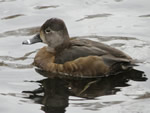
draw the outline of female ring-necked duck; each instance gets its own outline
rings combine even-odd
[[[133,61],[131,57],[121,51],[102,43],[89,40],[85,39],[81,39],[69,38],[69,35],[65,24],[63,20],[56,18],[52,18],[48,20],[41,26],[40,31],[41,32],[32,38],[32,39],[24,41],[23,44],[32,44],[38,42],[42,42],[47,44],[49,46],[41,48],[34,58],[34,65],[39,68],[46,71],[53,73],[57,73],[59,74],[78,77],[78,76],[82,77],[83,76],[105,76],[118,73],[118,72],[122,72],[123,70],[127,70],[132,67]]]

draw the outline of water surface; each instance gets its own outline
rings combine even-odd
[[[78,112],[87,113],[107,113],[111,111],[113,113],[150,113],[150,80],[149,82],[150,66],[150,33],[149,35],[150,17],[149,8],[150,1],[146,0],[95,0],[57,0],[53,1],[33,0],[0,0],[0,44],[0,102],[1,100],[0,108],[0,112],[5,113],[29,113],[37,112],[38,113],[48,112],[61,113],[74,113]],[[36,70],[31,64],[38,49],[44,46],[44,44],[35,44],[31,46],[26,46],[22,45],[22,41],[32,37],[39,31],[39,27],[48,19],[54,17],[62,18],[66,24],[71,37],[85,38],[102,42],[117,48],[125,52],[135,59],[140,60],[139,66],[135,67],[131,72],[125,73],[123,75],[106,78],[90,79],[80,79],[70,80],[69,78],[65,79],[51,78],[47,79],[46,77],[42,76],[43,72]]]

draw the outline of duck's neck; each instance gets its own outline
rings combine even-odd
[[[52,53],[56,53],[55,49],[48,46],[47,49],[48,52]]]
[[[54,48],[48,46],[47,49],[48,52],[53,53],[59,54],[61,52],[65,49],[70,47],[70,45],[71,45],[69,41],[66,42]]]
[[[55,48],[56,52],[56,53],[60,53],[61,52],[65,49],[70,47],[70,42],[69,41],[60,45]]]

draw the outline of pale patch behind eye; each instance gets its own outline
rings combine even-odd
[[[53,47],[53,48],[57,47],[57,46],[62,44],[64,40],[64,38],[62,38],[62,34],[60,34],[60,33],[55,31],[51,31],[51,34],[50,35],[46,35],[46,40],[49,46]]]

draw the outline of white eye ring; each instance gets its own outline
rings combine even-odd
[[[45,28],[45,33],[48,34],[52,31],[51,30],[49,27],[46,29]]]

